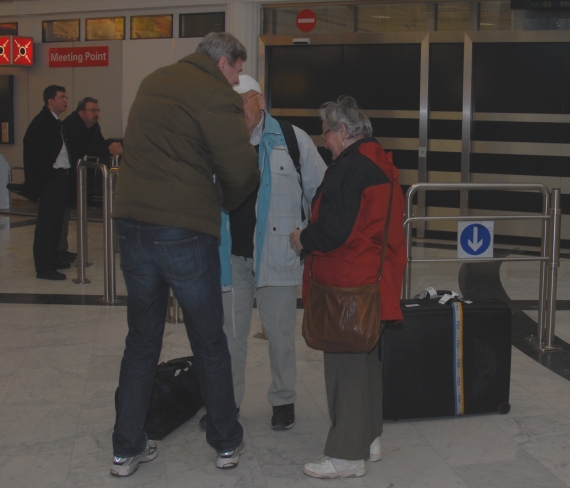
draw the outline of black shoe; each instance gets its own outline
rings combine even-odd
[[[75,261],[78,254],[66,251],[58,251],[58,261],[61,262],[66,262],[70,263]]]
[[[66,279],[66,275],[62,273],[60,273],[54,269],[47,271],[39,273],[39,271],[36,276],[38,279],[55,280],[64,280]]]
[[[207,413],[203,415],[199,421],[199,424],[200,428],[205,429],[207,428],[208,420],[208,415]],[[236,419],[239,419],[240,415],[240,409],[238,406],[236,409]]]
[[[294,403],[290,403],[292,404],[287,404],[273,407],[273,415],[271,421],[271,425],[273,430],[285,430],[289,429],[293,427],[295,422]]]
[[[68,262],[56,261],[55,266],[56,269],[67,269],[71,268],[71,264]]]

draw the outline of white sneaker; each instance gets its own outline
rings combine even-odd
[[[308,463],[304,465],[303,472],[307,475],[317,478],[336,478],[340,477],[345,478],[365,476],[366,470],[364,460],[357,460],[355,461],[333,458],[326,456],[322,456],[317,463]]]
[[[218,453],[216,461],[216,466],[221,469],[230,468],[237,466],[239,461],[239,456],[244,453],[245,449],[245,444],[242,439],[241,443],[238,447],[231,451]]]
[[[370,456],[368,460],[369,461],[373,462],[375,461],[379,461],[382,457],[381,446],[380,442],[380,438],[379,436],[371,443],[370,448]]]
[[[140,464],[152,461],[156,458],[158,454],[156,442],[148,440],[144,451],[134,456],[122,458],[114,456],[112,466],[110,470],[110,473],[115,476],[129,476],[136,472]]]

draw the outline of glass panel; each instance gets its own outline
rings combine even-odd
[[[79,33],[80,25],[80,19],[74,19],[72,20],[65,20],[43,21],[42,24],[42,42],[46,43],[49,42],[65,42],[80,41]]]
[[[345,6],[339,5],[318,7],[311,3],[310,8],[316,15],[316,23],[314,28],[308,32],[299,29],[296,22],[297,16],[302,10],[306,10],[306,7],[274,8],[264,8],[264,34],[281,35],[292,35],[302,37],[306,35],[354,32],[354,14],[355,8],[352,6]]]
[[[18,24],[19,23],[16,22],[12,23],[0,23],[0,35],[18,35]]]
[[[202,37],[211,32],[225,32],[225,12],[215,12],[213,13],[183,14],[180,15],[180,26],[179,37]]]
[[[526,10],[524,13],[524,30],[570,30],[570,10]]]
[[[117,17],[113,18],[103,18],[85,19],[85,41],[96,40],[123,40],[125,37],[125,17]]]
[[[358,32],[364,33],[371,32],[400,32],[423,31],[427,30],[427,4],[388,4],[384,5],[358,6]]]
[[[469,3],[437,3],[437,31],[469,31]]]
[[[173,37],[173,30],[172,26],[173,22],[173,15],[154,15],[152,16],[135,16],[131,17],[131,39],[167,38]]]
[[[497,30],[512,30],[512,11],[510,7],[510,3],[507,1],[498,1],[494,2],[481,2],[480,7],[480,31]]]

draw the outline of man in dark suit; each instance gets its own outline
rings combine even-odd
[[[66,111],[68,98],[64,86],[50,85],[44,90],[43,97],[45,105],[40,112],[31,122],[24,137],[24,160],[25,180],[21,193],[25,197],[38,203],[38,215],[34,237],[33,252],[37,279],[66,280],[66,275],[56,270],[70,267],[69,263],[64,263],[58,260],[57,249],[62,227],[66,197],[67,183],[70,164],[67,148],[64,140],[60,115]]]
[[[63,125],[70,161],[72,165],[68,186],[66,206],[61,236],[58,247],[58,255],[60,260],[64,262],[71,262],[75,260],[75,254],[68,251],[67,237],[69,220],[71,213],[71,209],[76,207],[77,201],[76,167],[77,161],[87,155],[98,157],[101,163],[109,165],[109,155],[114,156],[122,154],[123,150],[121,143],[117,142],[107,143],[102,134],[98,121],[101,110],[100,110],[97,99],[90,97],[86,97],[78,102],[77,109],[66,118]],[[95,171],[89,167],[87,180],[88,203],[92,197]]]

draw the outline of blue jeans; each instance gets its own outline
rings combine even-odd
[[[120,372],[117,405],[117,419],[113,435],[113,450],[116,457],[131,457],[144,450],[147,438],[144,426],[152,389],[154,375],[160,356],[170,288],[182,308],[187,333],[193,352],[201,389],[209,416],[206,438],[209,444],[219,452],[234,450],[241,443],[243,435],[242,427],[236,419],[236,407],[234,398],[230,356],[223,328],[223,311],[221,293],[218,241],[215,237],[198,232],[155,225],[128,219],[122,219],[117,222],[120,261],[128,293],[127,319],[129,330]]]

